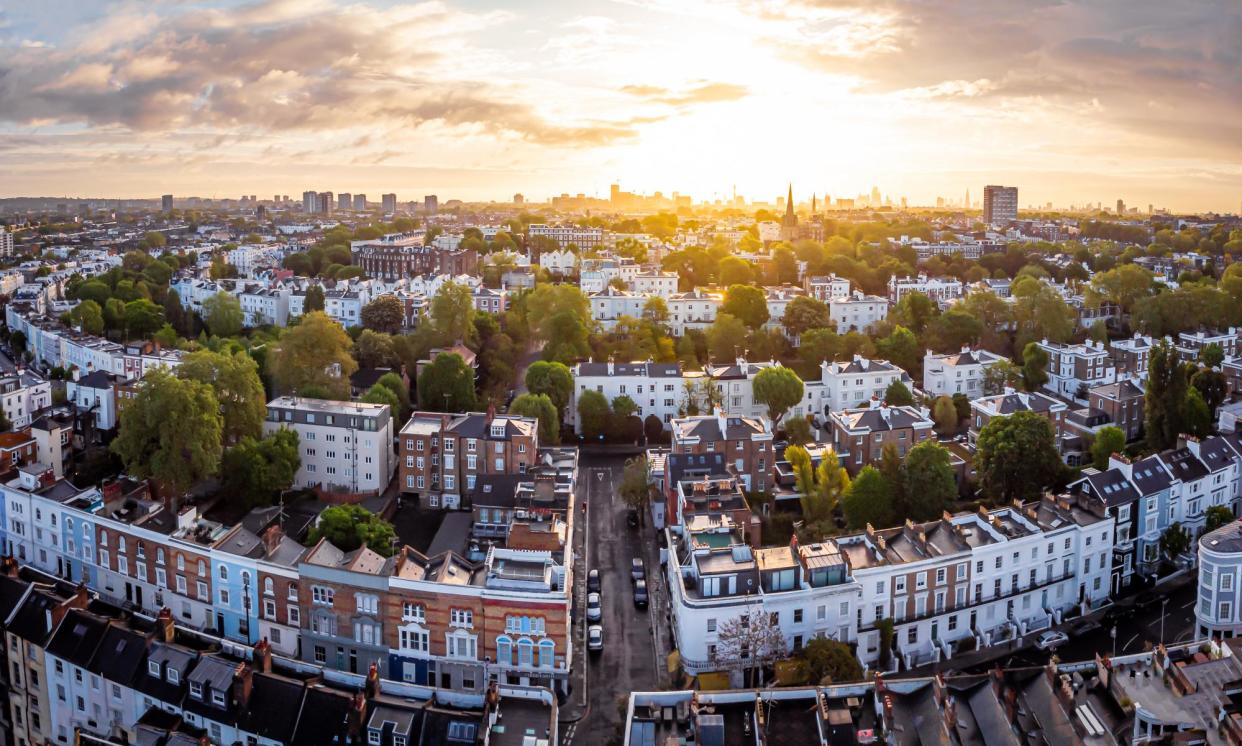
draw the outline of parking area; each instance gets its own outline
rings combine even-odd
[[[657,660],[664,657],[652,634],[666,607],[666,597],[658,570],[653,531],[649,525],[640,529],[627,526],[627,508],[616,493],[624,466],[624,458],[586,456],[581,460],[580,495],[587,504],[582,540],[584,544],[576,568],[580,581],[576,590],[576,629],[578,649],[586,660],[585,716],[578,722],[562,728],[564,743],[605,744],[616,739],[623,715],[618,703],[632,691],[659,688]],[[604,647],[599,653],[588,653],[586,639],[586,576],[591,569],[599,570],[602,600],[601,607]],[[630,564],[635,557],[644,558],[649,588],[649,605],[646,610],[635,608]],[[582,702],[583,693],[580,689],[573,694],[574,703]]]

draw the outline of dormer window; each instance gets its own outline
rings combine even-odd
[[[212,696],[212,703],[219,707],[224,707],[226,703],[224,693],[216,691],[213,691]]]
[[[175,669],[170,667],[167,671],[166,678],[169,683],[175,684],[179,684],[179,672]]]
[[[189,692],[192,697],[199,700],[202,700],[202,684],[199,682],[195,682],[191,681],[189,685]]]
[[[372,728],[368,730],[368,743],[378,746],[381,742],[381,733],[379,729]]]
[[[502,422],[494,422],[491,426],[491,437],[496,438],[503,438],[505,435],[505,424]]]
[[[159,662],[155,661],[148,661],[148,669],[149,675],[157,678],[161,678],[161,667]]]

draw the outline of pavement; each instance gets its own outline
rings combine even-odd
[[[16,367],[12,359],[2,350],[0,350],[0,372],[9,373],[15,371]]]
[[[575,556],[575,611],[576,659],[584,665],[574,667],[574,691],[561,709],[562,743],[599,745],[620,742],[624,703],[630,692],[661,688],[669,635],[664,620],[668,608],[666,587],[660,575],[654,529],[649,524],[637,530],[626,526],[626,507],[616,491],[624,468],[624,457],[586,454],[580,460],[579,498],[587,504],[584,530],[575,532],[582,542]],[[605,650],[594,654],[587,652],[585,637],[586,576],[590,569],[599,569],[601,578]],[[637,609],[632,602],[631,561],[636,556],[644,557],[651,600],[647,610]]]

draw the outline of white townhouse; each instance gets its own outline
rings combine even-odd
[[[1236,520],[1200,537],[1197,541],[1198,574],[1196,615],[1196,637],[1232,638],[1242,635],[1242,538],[1242,521]]]
[[[35,413],[51,406],[51,383],[34,372],[27,370],[21,370],[13,373],[0,375],[0,408],[14,430],[25,428],[30,424]]]
[[[846,297],[829,300],[830,319],[835,325],[838,332],[843,334],[849,331],[870,332],[876,324],[886,319],[889,305],[885,298],[856,291]]]
[[[243,323],[249,327],[264,325],[273,325],[279,327],[288,326],[290,291],[283,287],[264,288],[257,285],[252,285],[237,296],[244,316]]]
[[[685,382],[690,379],[684,377],[679,363],[633,362],[629,363],[599,362],[587,361],[574,366],[574,393],[568,409],[575,431],[581,432],[581,421],[577,405],[582,393],[589,391],[599,392],[610,402],[621,396],[629,396],[639,407],[638,416],[644,418],[655,414],[667,428],[670,420],[677,416],[685,400]],[[698,378],[702,374],[692,374]]]
[[[264,424],[265,435],[285,427],[298,433],[301,463],[293,484],[301,488],[315,487],[358,494],[383,492],[391,480],[396,463],[393,447],[393,428],[391,411],[387,405],[322,400],[285,396],[268,402],[268,414]]]
[[[610,286],[599,292],[590,294],[588,298],[593,320],[599,323],[604,330],[611,330],[622,316],[626,316],[637,319],[641,317],[643,309],[650,297],[625,290],[619,290]]]
[[[720,306],[723,302],[723,294],[716,291],[709,291],[697,288],[693,290],[674,294],[666,300],[669,312],[669,325],[671,333],[675,336],[683,336],[687,330],[693,329],[703,331],[715,321]]]
[[[890,277],[888,284],[888,299],[894,306],[905,296],[913,292],[921,293],[942,307],[962,297],[964,293],[964,287],[962,281],[955,278],[930,277],[921,274],[916,277]]]
[[[539,257],[538,264],[550,273],[565,275],[573,274],[576,270],[578,265],[578,255],[566,249],[560,249],[552,251],[543,252]]]
[[[981,348],[975,349],[965,345],[959,352],[938,355],[931,350],[925,352],[923,391],[929,395],[936,396],[960,393],[972,399],[984,396],[984,375],[988,369],[1005,358]]]
[[[604,241],[604,230],[597,228],[584,228],[568,225],[559,225],[555,226],[544,224],[535,223],[529,225],[527,229],[528,239],[540,236],[548,237],[556,241],[563,249],[572,243],[582,249],[599,247]]]
[[[1073,400],[1086,399],[1087,389],[1097,386],[1116,382],[1116,368],[1104,343],[1088,340],[1079,344],[1068,344],[1052,343],[1045,339],[1039,342],[1039,346],[1048,355],[1047,380],[1043,387],[1062,397]]]
[[[873,399],[884,400],[886,389],[895,381],[900,381],[913,392],[913,381],[905,370],[886,360],[871,359],[856,355],[851,360],[830,362],[824,361],[820,364],[820,380],[807,382],[808,411],[818,415],[860,406]]]
[[[647,270],[633,275],[627,282],[627,287],[632,291],[638,294],[661,297],[667,300],[678,292],[679,275],[675,272],[668,272]]]
[[[730,513],[693,514],[669,530],[668,576],[674,640],[684,665],[690,674],[733,669],[721,631],[737,617],[764,618],[778,626],[789,651],[796,651],[818,636],[855,644],[860,661],[874,667],[880,659],[880,620],[892,620],[894,668],[908,668],[951,657],[963,643],[974,649],[996,644],[1058,624],[1069,610],[1096,608],[1108,598],[1108,563],[1112,526],[1100,505],[1048,497],[1020,506],[945,516],[940,520],[837,537],[818,543],[756,548],[746,544]],[[678,485],[679,491],[694,490],[699,478]]]
[[[777,329],[782,327],[782,321],[789,304],[798,297],[807,295],[801,288],[786,286],[782,287],[763,287],[769,318],[764,328]]]
[[[832,300],[849,297],[851,290],[851,284],[850,280],[833,275],[821,275],[817,276],[809,276],[803,281],[808,294],[812,297],[826,303]]]

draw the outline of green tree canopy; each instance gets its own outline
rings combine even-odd
[[[104,330],[104,320],[101,306],[96,301],[88,299],[80,301],[70,314],[74,323],[78,324],[85,333],[96,335],[102,334]]]
[[[360,314],[361,323],[367,329],[377,332],[392,334],[399,333],[404,325],[404,309],[402,303],[394,295],[386,294],[374,299],[363,307]],[[433,309],[435,303],[433,299]],[[471,303],[473,308],[473,299]]]
[[[142,297],[126,303],[124,310],[124,323],[127,333],[131,336],[139,338],[146,338],[158,330],[164,324],[163,308]]]
[[[151,478],[175,495],[183,493],[194,484],[218,472],[221,458],[222,422],[219,403],[209,385],[197,381],[180,379],[158,366],[147,372],[138,388],[138,394],[121,409],[118,434],[109,447],[121,458],[127,472],[138,478]]]
[[[799,337],[809,330],[814,329],[827,328],[831,326],[830,312],[828,306],[823,302],[808,296],[798,296],[789,303],[782,318],[782,324],[788,334],[793,337]]]
[[[885,391],[884,400],[889,406],[909,406],[914,404],[914,399],[912,394],[908,387],[899,379],[894,379],[888,386]]]
[[[350,353],[353,343],[348,334],[333,320],[321,311],[306,313],[299,324],[288,329],[280,339],[277,348],[271,358],[271,370],[277,386],[282,392],[292,392],[302,395],[305,388],[314,387],[339,400],[347,400],[349,390],[349,378],[357,369],[357,363]]]
[[[871,466],[865,466],[853,480],[842,501],[842,509],[850,529],[863,529],[869,524],[877,528],[893,526],[896,520],[893,492],[888,480],[880,471]]]
[[[1120,454],[1124,452],[1126,437],[1122,430],[1114,426],[1107,426],[1100,429],[1096,434],[1091,446],[1091,453],[1094,467],[1102,471],[1107,469],[1110,456],[1115,453]]]
[[[244,316],[238,298],[230,293],[221,291],[203,301],[202,305],[204,321],[212,335],[223,337],[230,337],[238,335],[242,329]]]
[[[916,521],[932,520],[941,516],[945,510],[952,506],[957,494],[956,482],[949,452],[939,443],[932,439],[925,439],[911,449],[907,454],[903,469],[905,481],[903,495],[905,504],[903,511],[899,505],[898,516],[905,515]]]
[[[300,467],[299,440],[297,432],[287,428],[281,428],[260,439],[248,435],[224,453],[222,472],[224,492],[246,509],[272,504],[279,493],[290,488]]]
[[[979,432],[974,463],[983,490],[994,499],[1007,501],[1036,499],[1048,488],[1060,480],[1064,468],[1057,451],[1052,424],[1044,417],[1032,411],[1020,411],[1011,415],[994,417]]]
[[[303,313],[306,314],[317,311],[323,312],[325,304],[325,292],[320,284],[315,284],[310,286],[307,290],[303,305]],[[297,274],[311,274],[308,272],[300,272]]]
[[[560,430],[560,416],[556,407],[547,394],[524,393],[516,397],[509,407],[509,412],[513,414],[536,418],[538,421],[539,437],[542,444],[554,444],[559,442]]]
[[[1027,344],[1023,351],[1023,359],[1022,374],[1024,385],[1027,391],[1036,391],[1048,381],[1048,374],[1047,370],[1049,358],[1046,352],[1037,342],[1032,341]]]
[[[809,641],[803,651],[803,657],[807,663],[813,683],[818,684],[842,683],[862,681],[864,677],[862,666],[857,657],[846,643],[835,640],[816,637]]]
[[[751,329],[757,329],[765,324],[769,318],[766,296],[763,290],[751,285],[736,284],[729,286],[719,310],[719,314],[727,314],[736,318]]]
[[[707,329],[706,334],[707,347],[712,360],[717,362],[732,361],[742,354],[746,346],[746,340],[748,331],[745,324],[739,319],[729,313],[721,312]]]
[[[804,390],[804,383],[792,369],[781,366],[773,366],[761,369],[752,380],[753,400],[766,405],[773,429],[788,410],[802,401]]]
[[[389,523],[360,505],[348,504],[331,506],[320,514],[317,525],[311,531],[309,541],[313,544],[322,539],[326,539],[339,549],[349,552],[364,546],[382,556],[389,557],[393,553],[396,536],[393,526]]]
[[[588,389],[578,397],[577,407],[580,423],[579,435],[589,438],[595,438],[603,434],[607,427],[611,410],[609,403],[602,393]]]
[[[266,414],[266,398],[256,361],[245,352],[214,352],[204,349],[187,354],[176,370],[177,377],[207,384],[211,387],[221,407],[223,436],[226,442],[236,442],[245,437],[259,437]]]
[[[476,399],[473,369],[467,365],[461,355],[454,353],[439,353],[419,374],[416,388],[420,408],[439,412],[468,412],[476,407]]]
[[[525,384],[530,393],[546,395],[557,409],[558,421],[564,417],[565,411],[572,397],[574,386],[573,374],[565,364],[552,361],[536,361],[528,365],[525,376]]]

